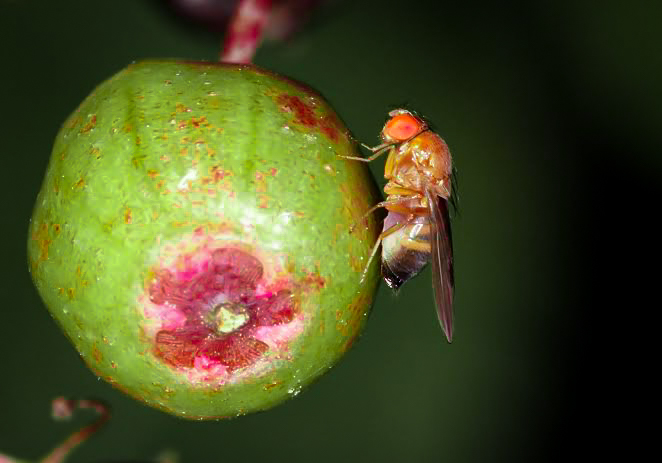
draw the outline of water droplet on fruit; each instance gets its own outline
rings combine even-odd
[[[298,387],[289,388],[288,390],[288,394],[289,394],[293,397],[297,396],[300,392],[301,390],[301,386],[296,386]]]

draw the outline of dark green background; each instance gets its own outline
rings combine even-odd
[[[189,423],[140,405],[97,379],[87,370],[45,310],[28,276],[25,251],[29,217],[58,127],[94,86],[135,59],[161,57],[215,60],[219,39],[167,14],[154,1],[61,1],[0,0],[2,180],[2,334],[0,338],[0,451],[27,458],[40,457],[74,427],[49,420],[50,400],[58,395],[102,397],[113,406],[114,418],[104,432],[75,452],[71,462],[149,459],[165,449],[176,450],[185,461],[539,461],[574,454],[595,455],[586,431],[605,428],[620,402],[608,393],[627,364],[619,345],[624,339],[627,315],[614,310],[628,252],[621,233],[638,215],[625,209],[628,194],[634,203],[651,200],[660,167],[662,100],[659,13],[648,4],[578,1],[536,2],[347,1],[319,13],[303,32],[288,43],[264,45],[254,62],[307,83],[324,94],[359,139],[375,144],[388,109],[405,104],[427,116],[451,147],[457,165],[460,191],[460,214],[454,221],[456,264],[456,339],[447,346],[434,315],[429,269],[394,296],[382,284],[364,337],[337,367],[298,397],[270,411],[225,422]],[[371,166],[381,183],[382,159]]]

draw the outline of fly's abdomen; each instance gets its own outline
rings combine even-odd
[[[420,272],[430,260],[431,252],[429,219],[425,216],[420,216],[415,218],[413,222],[390,234],[382,240],[382,276],[391,289],[397,289]],[[384,223],[384,231],[396,226],[406,218],[400,214],[389,211]]]

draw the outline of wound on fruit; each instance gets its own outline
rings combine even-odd
[[[174,273],[166,269],[159,269],[149,288],[149,298],[152,303],[163,308],[169,320],[179,320],[178,326],[159,329],[154,338],[154,354],[165,363],[176,368],[194,368],[206,370],[219,366],[229,373],[254,363],[269,350],[269,345],[259,338],[258,330],[291,322],[297,311],[292,291],[281,287],[275,292],[262,284],[264,269],[260,261],[250,253],[231,247],[214,249],[207,261],[179,269]],[[176,316],[171,315],[174,309]]]

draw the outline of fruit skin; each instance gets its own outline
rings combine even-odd
[[[57,138],[30,224],[28,244],[29,266],[33,280],[48,309],[92,371],[129,395],[172,414],[191,419],[217,419],[267,409],[296,394],[335,363],[351,345],[365,325],[378,281],[376,261],[362,285],[359,278],[379,231],[373,216],[351,234],[348,230],[380,196],[365,164],[344,160],[337,155],[357,156],[356,144],[328,104],[310,88],[253,66],[171,61],[149,61],[132,64],[96,88],[64,124]],[[193,259],[201,262],[219,247],[239,249],[260,259],[265,271],[256,291],[268,296],[283,287],[295,294],[295,328],[289,338],[276,340],[256,363],[221,374],[201,366],[193,368],[172,366],[155,354],[155,332],[172,322],[154,304],[150,289],[163,268],[177,269]]]

